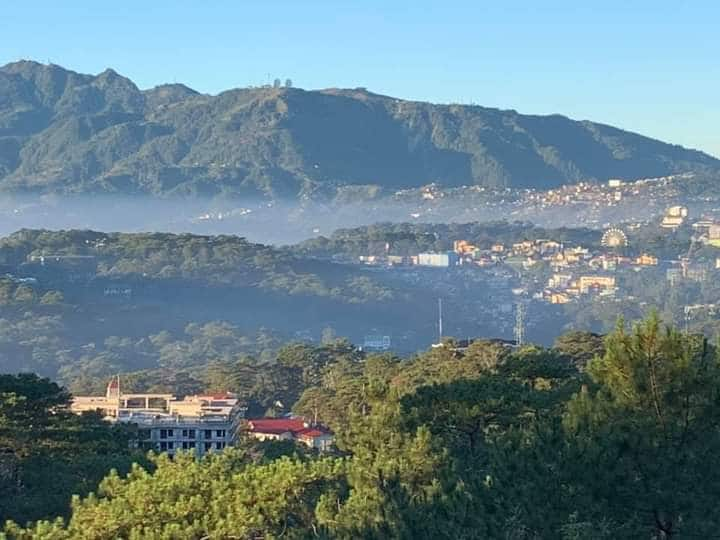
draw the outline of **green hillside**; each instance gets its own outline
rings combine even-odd
[[[546,188],[587,179],[634,178],[719,168],[720,161],[704,154],[597,123],[574,121],[562,116],[528,116],[512,111],[460,105],[444,105],[407,101],[370,93],[364,89],[308,91],[291,88],[252,88],[228,90],[216,96],[202,95],[180,84],[165,85],[141,92],[133,82],[109,69],[96,76],[80,74],[56,66],[24,61],[0,67],[0,190],[66,193],[108,193],[170,195],[260,194],[277,198],[293,198],[336,185],[375,185],[391,190],[437,182],[448,186],[472,185]]]

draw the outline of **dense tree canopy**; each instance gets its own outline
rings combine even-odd
[[[720,483],[718,456],[720,448],[720,366],[717,350],[701,337],[664,328],[655,316],[628,329],[621,323],[601,346],[579,347],[579,335],[569,336],[554,349],[528,348],[500,351],[494,342],[479,343],[465,351],[449,343],[405,361],[389,355],[360,355],[341,341],[317,350],[296,345],[280,351],[275,369],[287,370],[296,387],[294,410],[327,423],[337,432],[337,451],[323,457],[281,446],[266,449],[261,459],[250,442],[198,462],[188,456],[152,458],[152,464],[136,465],[129,475],[111,472],[92,495],[74,499],[68,520],[36,522],[27,528],[9,523],[4,531],[8,538],[347,538],[501,538],[524,539],[711,538],[720,524],[714,506]],[[51,383],[35,380],[39,395],[38,412],[63,403],[65,393]],[[29,409],[17,409],[21,392],[4,392],[3,426],[29,414]],[[227,382],[242,389],[247,367],[229,364]]]
[[[126,472],[133,460],[143,459],[141,455],[132,456],[129,446],[133,430],[122,427],[111,427],[95,414],[76,416],[67,411],[70,395],[56,384],[29,374],[16,375],[0,375],[0,516],[21,522],[57,515],[65,515],[69,509],[69,497],[74,494],[85,495],[96,488],[98,482],[112,467]]]

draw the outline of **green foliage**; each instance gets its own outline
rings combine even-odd
[[[638,534],[653,534],[660,538],[678,535],[710,536],[718,525],[714,517],[715,495],[720,487],[720,476],[711,464],[720,444],[720,366],[716,352],[704,339],[684,335],[674,330],[662,328],[656,315],[635,326],[629,334],[621,326],[608,338],[606,355],[591,363],[589,371],[596,388],[580,393],[570,404],[566,424],[573,435],[581,457],[589,467],[589,485],[595,487],[594,497],[605,507],[609,507],[618,521],[636,524]],[[601,478],[594,478],[601,470]],[[616,479],[613,486],[608,479]]]
[[[184,234],[148,233],[102,233],[90,231],[58,231],[22,230],[0,241],[0,263],[18,265],[34,258],[47,257],[47,263],[63,267],[67,270],[86,271],[99,278],[116,279],[185,279],[216,286],[253,287],[295,295],[313,295],[339,298],[345,301],[362,302],[381,294],[391,299],[391,293],[368,277],[339,266],[319,261],[300,259],[286,251],[248,242],[243,238],[232,236],[204,236]],[[34,299],[33,289],[23,284],[14,284],[14,291],[0,292],[0,297],[12,297],[13,302],[26,303]],[[7,280],[0,282],[0,287],[8,287]]]
[[[62,292],[51,290],[44,292],[40,291],[34,283],[28,284],[24,282],[5,277],[0,277],[0,305],[6,307],[17,307],[26,309],[31,306],[37,303],[52,305],[62,303],[63,299]]]
[[[134,459],[141,458],[130,453],[129,446],[132,430],[122,426],[110,427],[99,416],[92,414],[78,416],[68,413],[69,394],[56,384],[29,374],[15,375],[0,375],[0,517],[21,522],[67,513],[69,498],[72,494],[84,495],[92,491],[111,468],[127,470]]]
[[[621,324],[601,344],[582,333],[568,336],[551,349],[528,347],[511,351],[491,341],[460,350],[453,341],[406,361],[385,355],[363,357],[340,341],[317,349],[297,344],[279,351],[272,378],[284,372],[302,391],[294,410],[330,424],[336,431],[339,454],[322,457],[287,442],[260,443],[244,439],[239,447],[198,461],[187,455],[151,458],[154,471],[136,465],[127,477],[111,472],[92,495],[75,499],[68,521],[41,521],[24,528],[11,523],[4,529],[8,538],[304,538],[375,539],[390,538],[515,539],[710,538],[720,525],[715,508],[720,481],[717,464],[720,447],[720,366],[717,350],[700,337],[663,328],[656,315],[627,330]],[[22,401],[6,393],[3,418],[15,418]],[[61,389],[47,385],[41,393],[62,402]],[[261,378],[273,400],[279,382]],[[231,363],[222,376],[229,379],[234,371]]]
[[[603,337],[595,333],[584,331],[573,331],[562,335],[555,340],[554,349],[559,352],[566,355],[574,360],[579,369],[583,369],[596,357],[604,355],[605,350]]]
[[[100,484],[97,495],[73,500],[73,514],[65,527],[60,523],[41,523],[25,532],[11,526],[7,528],[10,538],[64,538],[73,539],[126,538],[130,539],[151,538],[195,539],[204,537],[219,538],[280,537],[285,530],[296,539],[300,531],[308,531],[318,524],[312,510],[322,492],[340,485],[345,466],[342,460],[321,460],[305,462],[282,457],[266,465],[246,466],[244,455],[230,449],[220,455],[210,457],[200,462],[191,456],[179,455],[173,461],[163,456],[153,458],[154,474],[136,465],[125,479],[113,472]]]

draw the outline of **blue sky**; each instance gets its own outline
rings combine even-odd
[[[80,72],[97,73],[109,66],[134,80],[142,89],[166,82],[183,82],[200,91],[214,93],[231,87],[262,84],[270,78],[291,78],[298,87],[309,88],[365,86],[374,91],[405,98],[443,102],[468,102],[536,114],[559,113],[575,118],[600,121],[720,156],[720,2],[702,1],[501,1],[438,1],[366,0],[361,2],[296,0],[233,1],[129,0],[110,2],[29,1],[4,3],[0,20],[0,65],[22,58],[55,63]]]

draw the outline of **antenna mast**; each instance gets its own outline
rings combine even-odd
[[[443,331],[443,319],[442,302],[442,298],[438,298],[438,332],[439,336],[438,343],[442,343]]]
[[[516,303],[516,318],[514,331],[514,335],[515,341],[517,346],[522,346],[525,342],[525,305],[521,302]]]

